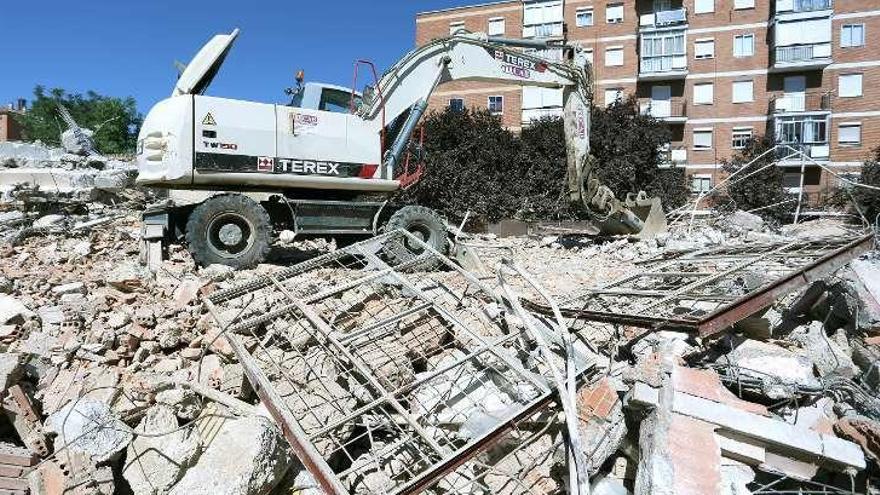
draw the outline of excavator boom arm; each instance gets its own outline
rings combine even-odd
[[[377,89],[369,92],[358,113],[366,120],[376,122],[378,128],[399,118],[406,118],[395,140],[389,147],[384,158],[384,166],[391,170],[395,167],[427,106],[430,97],[440,84],[453,81],[480,81],[563,89],[565,139],[567,162],[567,188],[569,201],[583,205],[600,232],[611,234],[652,234],[665,229],[665,221],[658,200],[647,201],[642,194],[622,202],[598,179],[589,146],[592,87],[590,66],[585,54],[575,47],[555,45],[542,41],[491,38],[481,33],[464,33],[432,41],[408,53],[379,80]],[[516,50],[516,48],[561,49],[562,61],[552,61]],[[638,215],[632,210],[650,212],[646,215]],[[645,225],[651,225],[650,232],[645,232]]]

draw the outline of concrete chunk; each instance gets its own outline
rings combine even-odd
[[[165,493],[182,477],[185,470],[193,464],[199,453],[199,437],[195,428],[179,429],[177,418],[170,406],[157,406],[149,409],[135,431],[153,435],[170,432],[162,436],[137,436],[127,449],[126,462],[122,472],[123,477],[127,480],[135,495],[155,495]]]
[[[62,446],[69,444],[69,449],[86,453],[97,462],[105,462],[113,459],[126,448],[133,438],[127,426],[114,416],[106,404],[93,399],[85,398],[70,403],[51,416],[46,421],[46,429],[58,435],[55,446],[56,450]]]
[[[796,427],[783,422],[751,413],[723,404],[677,392],[674,396],[673,407],[674,412],[705,421],[738,433],[744,436],[767,442],[784,452],[817,457],[827,462],[855,468],[860,470],[866,467],[865,458],[858,446],[829,435],[822,435],[807,429]]]
[[[170,491],[169,495],[213,495],[219,493],[230,495],[257,495],[269,493],[282,478],[290,466],[292,457],[287,453],[287,444],[269,418],[253,416],[243,419],[225,422],[214,439],[210,442],[197,462]]]

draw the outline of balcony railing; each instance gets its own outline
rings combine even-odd
[[[546,38],[562,36],[564,32],[563,22],[550,22],[550,23],[527,25],[523,27],[523,38]]]
[[[640,73],[644,74],[659,73],[678,71],[685,71],[687,68],[687,58],[686,54],[673,55],[642,57],[640,63]]]
[[[830,60],[831,56],[831,42],[823,42],[825,43],[805,44],[801,45],[781,46],[775,48],[775,64],[783,64]]]
[[[674,98],[670,100],[649,100],[643,101],[640,105],[640,110],[643,115],[649,115],[657,119],[678,118],[687,118],[687,103],[686,99]]]
[[[777,0],[777,13],[795,13],[828,10],[833,9],[833,0]]]
[[[827,161],[830,156],[830,146],[828,142],[817,142],[815,143],[777,143],[785,146],[778,146],[775,151],[777,160],[786,160],[797,162],[801,162],[801,156],[797,154],[796,150],[817,161]]]
[[[686,8],[681,8],[648,13],[640,15],[640,28],[655,28],[671,26],[682,25],[687,23],[687,13]]]
[[[672,166],[684,165],[687,161],[687,148],[683,145],[667,146],[661,147],[659,156],[661,165]]]
[[[831,111],[831,106],[832,96],[830,92],[815,92],[811,93],[799,93],[778,95],[771,98],[771,112],[776,113],[816,112]]]

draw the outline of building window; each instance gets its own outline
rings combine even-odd
[[[694,10],[695,14],[710,13],[714,13],[714,0],[695,0],[694,6]]]
[[[752,128],[734,128],[732,134],[732,141],[731,145],[732,149],[738,150],[745,149],[748,143],[751,139],[753,134]]]
[[[620,66],[624,65],[624,58],[623,47],[610,47],[606,48],[605,55],[605,66]]]
[[[605,90],[605,105],[609,106],[617,102],[622,101],[624,89],[622,88],[609,88]]]
[[[775,132],[777,143],[793,145],[807,144],[808,145],[827,145],[828,141],[827,137],[828,119],[826,116],[797,116],[799,117],[782,118],[776,119]]]
[[[735,36],[734,41],[734,46],[733,51],[734,57],[749,57],[754,55],[754,35],[752,34]]]
[[[562,0],[554,0],[548,1],[543,1],[525,3],[523,13],[523,37],[528,38],[543,38],[563,35],[563,7]]]
[[[450,98],[448,108],[453,111],[460,112],[464,110],[464,100],[461,98]]]
[[[693,96],[694,104],[708,105],[713,103],[714,97],[714,83],[699,83],[694,85]]]
[[[503,96],[488,96],[488,109],[491,114],[495,115],[499,115],[503,113]]]
[[[714,39],[708,39],[704,40],[696,40],[694,44],[695,59],[710,59],[714,58],[715,54],[715,46]]]
[[[623,4],[608,4],[606,7],[606,22],[609,24],[613,24],[622,23],[624,19],[624,9]]]
[[[732,102],[735,103],[753,102],[753,81],[749,80],[750,81],[734,81],[732,84]]]
[[[738,10],[741,9],[750,9],[755,7],[755,0],[734,0],[734,9]]]
[[[503,36],[505,33],[505,18],[493,18],[488,20],[488,30],[487,34],[491,36]]]
[[[449,31],[450,35],[455,35],[458,31],[466,29],[465,28],[465,23],[463,22],[454,22],[449,24]]]
[[[806,186],[818,186],[821,182],[822,169],[817,166],[806,166],[802,173],[800,167],[787,167],[783,169],[783,174],[782,185],[791,192],[795,192],[799,191],[802,183]]]
[[[579,8],[576,12],[576,27],[582,27],[593,26],[594,22],[593,14],[594,12],[593,8]]]
[[[647,73],[664,72],[687,69],[687,60],[684,33],[664,33],[641,37],[641,57],[640,72]]]
[[[691,190],[695,193],[700,193],[709,192],[712,188],[712,179],[711,175],[703,174],[695,174],[691,176],[692,181],[692,185]]]
[[[863,74],[843,74],[839,76],[839,96],[843,98],[860,97],[863,95],[862,87],[863,79]]]
[[[839,125],[838,142],[840,145],[851,146],[859,146],[861,143],[861,123],[843,123]]]
[[[710,127],[706,129],[695,129],[693,133],[693,146],[694,150],[708,150],[712,148],[713,138],[713,131]]]
[[[865,45],[865,24],[844,24],[841,29],[841,47],[860,47]]]

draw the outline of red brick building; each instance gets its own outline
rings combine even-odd
[[[16,121],[14,117],[16,115],[17,111],[10,109],[0,109],[0,142],[20,140],[22,137],[22,130],[20,125]]]
[[[642,110],[667,122],[673,133],[667,158],[672,165],[685,167],[693,177],[695,191],[708,188],[719,179],[720,161],[732,155],[751,136],[772,133],[777,140],[802,150],[814,160],[840,173],[852,173],[880,142],[880,46],[871,39],[880,35],[880,3],[876,0],[510,0],[421,13],[416,17],[416,38],[418,45],[461,28],[511,37],[564,39],[592,53],[596,104],[606,104],[623,95],[635,94]],[[561,96],[558,91],[486,83],[454,82],[440,87],[430,102],[434,108],[456,105],[489,108],[500,114],[504,125],[516,131],[539,115],[561,114]],[[833,176],[808,163],[804,189],[815,201],[834,183]],[[801,159],[789,161],[788,186],[799,187]]]

